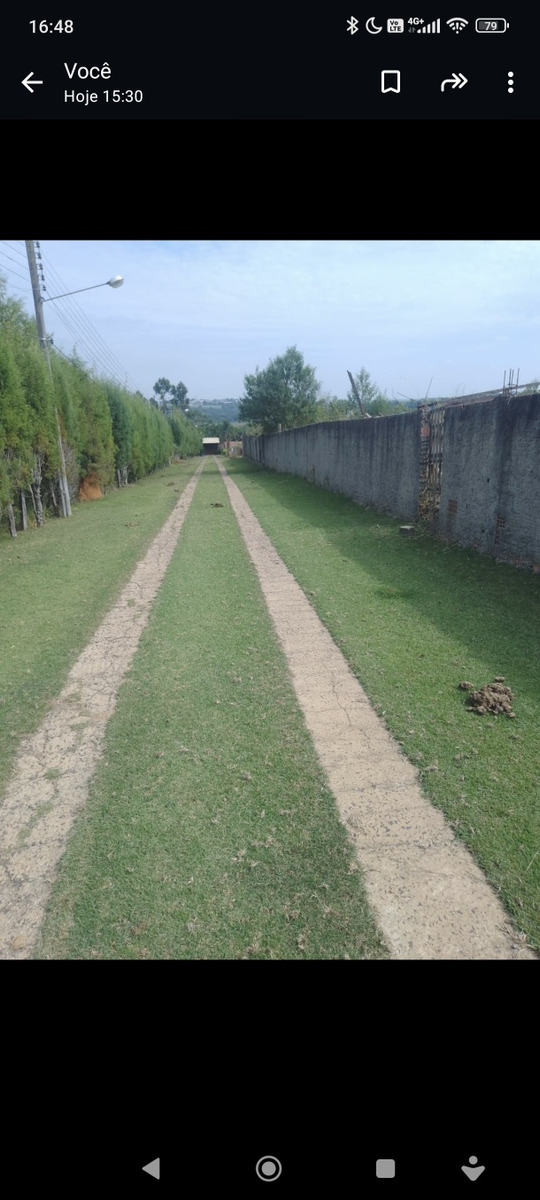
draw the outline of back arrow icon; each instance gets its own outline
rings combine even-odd
[[[453,89],[457,87],[462,88],[468,81],[466,77],[461,73],[459,75],[454,72],[452,78],[444,80],[441,85],[441,91],[444,91],[446,84],[451,84]]]
[[[21,81],[24,86],[29,90],[29,92],[33,93],[33,87],[31,85],[43,84],[43,81],[35,79],[32,79],[33,71],[28,74],[26,78]]]

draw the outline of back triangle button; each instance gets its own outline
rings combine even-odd
[[[151,1175],[155,1178],[159,1180],[160,1176],[160,1159],[158,1158],[143,1167],[142,1170]]]

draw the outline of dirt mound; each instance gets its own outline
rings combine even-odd
[[[474,684],[467,682],[463,682],[458,685],[460,689],[469,691],[467,710],[475,711],[482,715],[489,712],[496,715],[506,713],[512,719],[515,715],[512,709],[512,702],[514,695],[504,682],[504,677],[496,677],[493,682],[485,685],[478,690],[474,690]]]
[[[80,481],[79,494],[81,500],[91,500],[104,497],[101,487],[98,476],[93,472]]]

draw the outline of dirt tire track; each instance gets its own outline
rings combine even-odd
[[[457,840],[441,813],[424,797],[416,770],[404,755],[370,705],[366,695],[343,656],[257,520],[236,484],[229,478],[222,463],[216,459],[248,551],[258,574],[263,594],[288,663],[299,704],[363,873],[368,898],[394,959],[538,959],[534,951],[524,946],[496,895],[465,846]]]
[[[22,740],[0,812],[0,959],[29,958],[41,925],[57,867],[64,850],[73,821],[86,802],[90,781],[102,750],[107,724],[116,706],[119,688],[134,656],[151,607],[173,553],[200,474],[205,464],[203,459],[186,486],[175,507],[132,574],[131,579],[72,668],[65,685],[36,732]]]

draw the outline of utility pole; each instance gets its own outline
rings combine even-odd
[[[34,241],[25,241],[32,286],[39,343],[46,356],[49,372],[54,385],[48,343],[43,314],[43,302],[40,291],[35,253]],[[55,405],[55,412],[58,436],[58,444],[61,466],[59,477],[59,487],[64,517],[71,516],[71,508],[65,461],[58,412]]]
[[[371,416],[368,414],[362,401],[355,383],[351,372],[347,370],[348,375],[350,380],[353,392],[359,408],[362,414],[362,417],[367,418]]]

